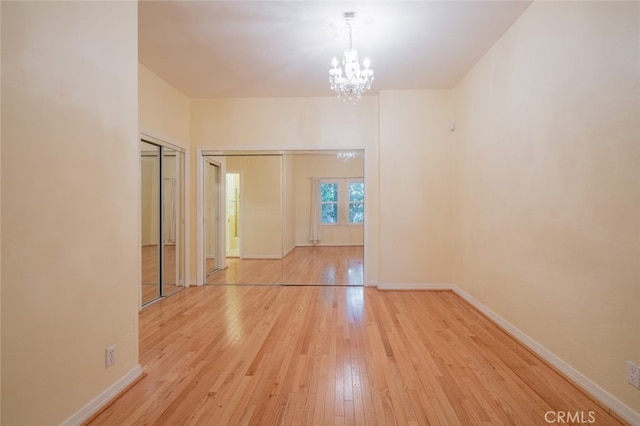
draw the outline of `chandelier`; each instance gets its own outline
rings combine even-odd
[[[370,63],[369,59],[364,59],[363,64],[363,69],[360,67],[357,50],[353,49],[352,44],[352,28],[351,24],[355,18],[356,12],[344,12],[344,18],[349,29],[349,48],[344,50],[342,64],[344,68],[338,66],[338,61],[336,57],[333,58],[332,63],[333,68],[329,70],[329,79],[331,89],[337,92],[338,96],[347,102],[356,103],[365,91],[370,89],[374,78],[374,72],[370,67]]]

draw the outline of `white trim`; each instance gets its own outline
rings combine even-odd
[[[139,128],[139,139],[145,139],[153,143],[162,145],[167,146],[179,151],[186,152],[188,149],[188,144],[181,142],[161,134],[144,129]]]
[[[198,146],[196,154],[196,269],[196,286],[204,285],[205,278],[204,267],[204,240],[203,236],[204,228],[204,181],[204,157],[202,153],[202,149]]]
[[[297,155],[312,155],[316,154],[321,155],[332,155],[338,152],[345,151],[363,151],[365,154],[366,146],[352,147],[335,147],[321,146],[310,148],[302,148],[298,146],[292,147],[246,146],[248,147],[228,146],[220,146],[202,145],[198,147],[205,153],[202,155],[216,156],[251,155],[282,155],[286,154]]]
[[[218,245],[217,251],[220,258],[217,265],[219,271],[226,268],[226,173],[226,162],[216,161],[208,157],[200,147],[197,148],[196,171],[197,175],[196,182],[196,256],[196,285],[201,286],[206,284],[205,263],[204,259],[205,253],[205,243],[204,234],[205,230],[204,195],[205,163],[211,164],[217,167],[219,191],[217,204],[218,210],[218,219],[217,223]]]
[[[281,260],[283,257],[281,255],[275,254],[250,254],[246,255],[242,255],[241,259],[264,259]]]
[[[509,334],[544,360],[546,361],[566,376],[585,391],[616,413],[618,415],[633,425],[640,425],[640,414],[625,404],[613,395],[585,376],[569,364],[560,358],[545,347],[479,301],[456,285],[452,285],[453,292],[472,305]]]
[[[379,153],[371,147],[363,146],[319,146],[311,148],[303,148],[299,146],[242,146],[244,147],[222,145],[218,146],[207,144],[196,147],[197,162],[196,169],[196,263],[203,261],[203,242],[199,241],[202,237],[199,227],[203,226],[203,216],[201,200],[202,196],[201,184],[203,173],[201,159],[206,156],[222,156],[254,154],[258,155],[311,154],[323,154],[328,151],[335,153],[343,151],[362,151],[365,159],[363,166],[364,170],[362,178],[365,185],[365,224],[349,224],[344,226],[363,226],[364,241],[364,287],[373,287],[377,285],[377,279],[378,271],[371,273],[376,263],[367,261],[371,249],[367,244],[370,234],[375,234],[373,226],[380,220],[377,216],[374,220],[370,219],[372,205],[377,202],[371,196],[371,192],[379,185],[371,183],[374,178],[368,170],[372,166],[367,166],[368,151],[377,157]],[[203,285],[205,279],[202,265],[198,265],[197,270],[197,285]],[[226,176],[226,166],[223,165],[222,173]],[[243,216],[241,213],[241,236],[243,234],[242,220]],[[241,244],[241,258],[246,258],[249,256],[242,256],[242,241]],[[377,168],[376,176],[380,174]],[[222,185],[225,190],[227,185]],[[241,198],[243,194],[241,189]]]
[[[305,243],[301,243],[303,244],[297,244],[292,248],[301,247],[363,247],[364,249],[364,244],[351,244],[347,243],[331,244],[326,243],[326,244],[321,243],[317,244]]]
[[[184,246],[183,251],[184,268],[183,275],[183,285],[187,287],[187,283],[191,281],[191,272],[190,259],[192,255],[191,242],[191,234],[190,230],[191,224],[191,204],[190,199],[191,177],[191,157],[192,153],[187,148],[183,154],[182,171],[182,199],[184,215],[182,219],[184,222],[182,229],[183,234],[182,241]]]
[[[61,423],[61,426],[67,426],[78,425],[87,420],[109,403],[131,384],[141,376],[142,372],[142,367],[138,364],[131,370],[113,384],[106,389],[75,413]]]
[[[376,286],[380,290],[428,290],[432,291],[447,290],[453,290],[454,286],[453,284],[443,283],[380,283]]]

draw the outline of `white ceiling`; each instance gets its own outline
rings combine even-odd
[[[498,39],[529,5],[531,1],[362,1],[358,2],[302,1],[140,1],[139,6],[139,61],[186,95],[193,98],[221,97],[334,96],[328,86],[328,71],[333,56],[340,58],[348,43],[348,31],[342,15],[344,11],[356,11],[358,15],[353,27],[353,45],[359,52],[360,58],[369,57],[375,74],[372,93],[382,89],[445,89],[453,87]]]

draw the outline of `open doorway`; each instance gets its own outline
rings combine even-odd
[[[240,216],[241,208],[240,185],[240,173],[226,173],[226,257],[231,258],[237,258],[241,257],[240,242]]]

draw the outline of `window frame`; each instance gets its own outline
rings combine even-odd
[[[364,186],[364,177],[348,177],[346,178],[320,178],[318,181],[318,192],[321,226],[363,226],[365,218],[360,222],[352,222],[350,216],[350,204],[363,204],[363,209],[367,198],[363,196],[363,200],[351,202],[349,191],[351,183],[362,183]],[[322,184],[337,184],[337,201],[328,201],[326,202],[322,200]],[[324,204],[336,204],[336,222],[324,222],[322,213]]]

